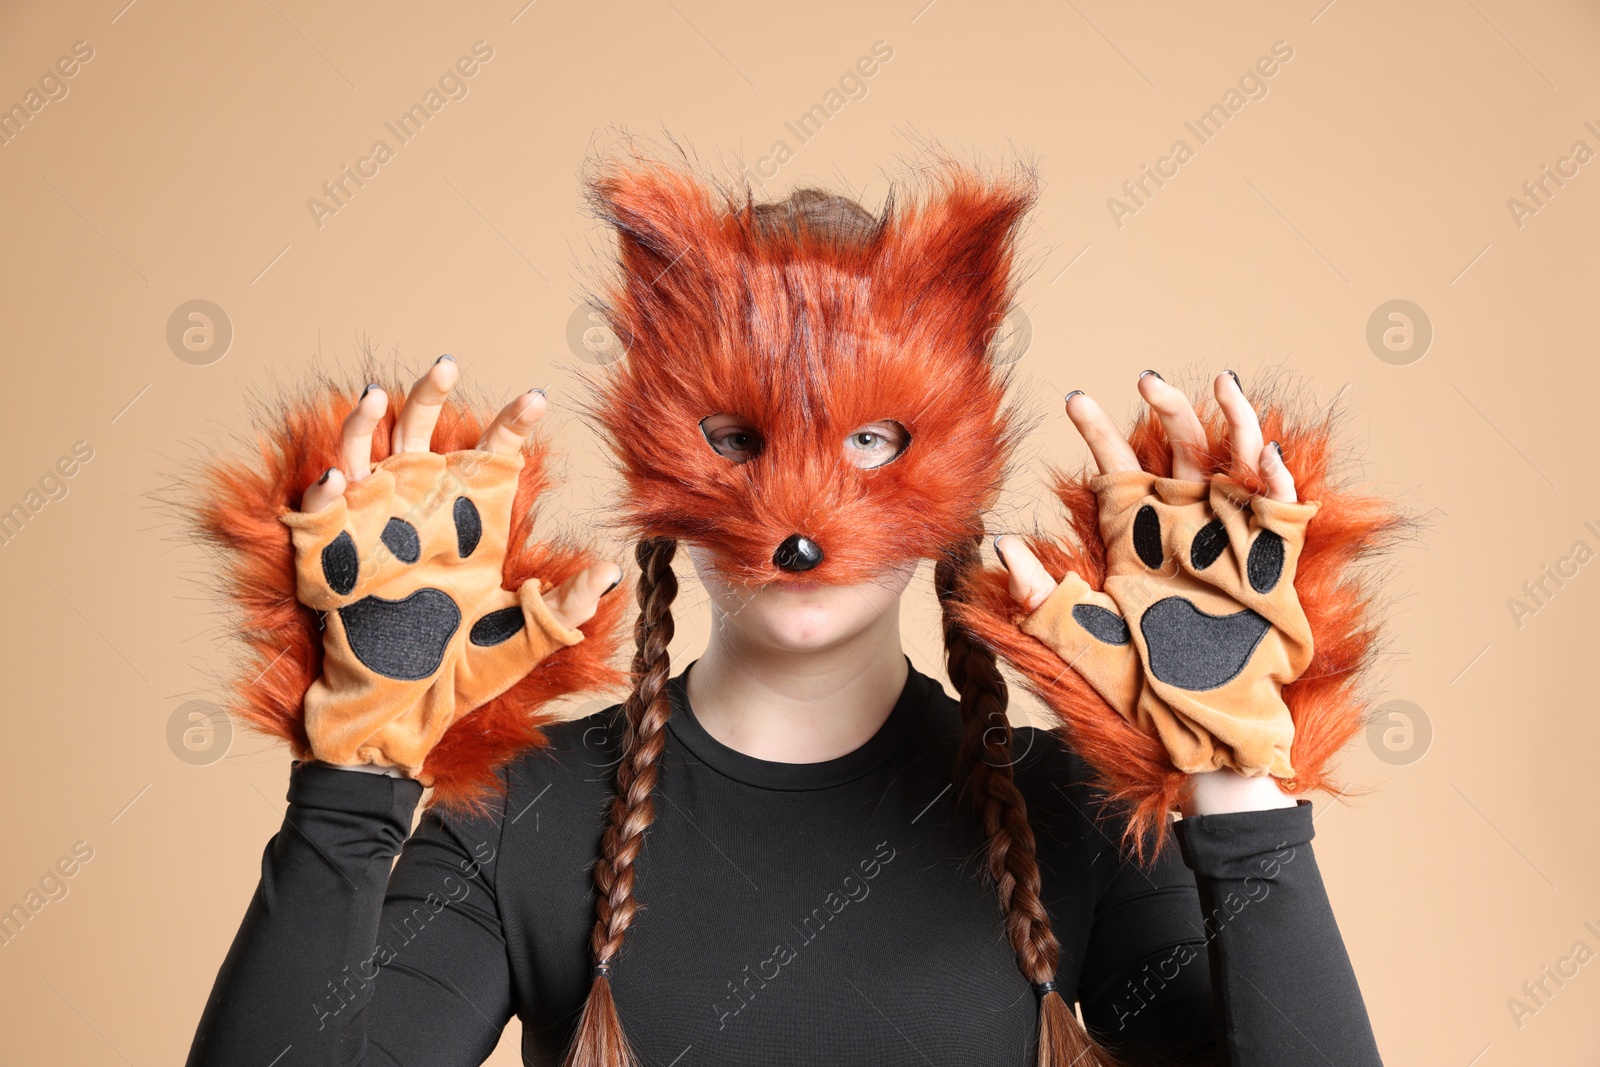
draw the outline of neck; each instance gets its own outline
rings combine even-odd
[[[740,753],[776,763],[813,763],[838,758],[862,746],[883,726],[904,688],[909,670],[899,641],[897,600],[894,615],[882,617],[864,632],[834,646],[808,650],[755,647],[739,639],[734,627],[720,625],[714,618],[709,646],[688,673],[687,694],[697,720],[714,739]]]

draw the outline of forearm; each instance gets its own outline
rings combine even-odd
[[[283,825],[264,851],[261,880],[215,983],[187,1061],[189,1067],[265,1063],[321,1065],[359,1063],[364,1042],[356,1031],[372,989],[372,956],[392,862],[407,835],[422,788],[417,782],[314,765],[297,765],[291,775],[288,807]]]
[[[1176,826],[1183,857],[1197,876],[1210,963],[1215,1009],[1226,1063],[1232,1067],[1279,1067],[1283,1064],[1331,1063],[1351,1067],[1381,1063],[1360,991],[1311,848],[1312,812],[1309,802],[1291,808],[1187,817]]]

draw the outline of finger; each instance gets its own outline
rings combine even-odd
[[[1065,397],[1066,412],[1087,444],[1101,474],[1117,471],[1137,471],[1141,469],[1138,459],[1132,448],[1111,420],[1094,400],[1081,390],[1076,390]]]
[[[346,481],[343,474],[336,468],[329,468],[316,483],[306,489],[303,495],[300,511],[307,513],[318,512],[331,506],[343,493],[346,487]]]
[[[1172,478],[1195,481],[1205,479],[1206,473],[1194,456],[1192,449],[1199,449],[1203,452],[1207,446],[1205,431],[1188,398],[1182,391],[1166,383],[1157,372],[1148,370],[1140,374],[1138,385],[1139,393],[1158,415],[1172,450]]]
[[[452,356],[442,355],[419,380],[404,400],[392,433],[392,452],[425,452],[430,450],[432,435],[447,396],[459,379],[459,370]]]
[[[1257,414],[1245,396],[1234,372],[1226,371],[1214,378],[1213,386],[1214,394],[1229,426],[1232,453],[1251,472],[1260,472],[1257,460],[1262,448],[1263,435]]]
[[[1297,490],[1292,474],[1283,462],[1281,448],[1278,442],[1274,441],[1259,450],[1259,468],[1265,484],[1268,498],[1279,502],[1294,503],[1298,501]]]
[[[477,448],[512,456],[521,450],[528,436],[546,409],[546,398],[544,390],[535,388],[518,397],[500,411],[480,440]]]
[[[569,628],[575,628],[590,620],[596,612],[600,597],[621,583],[622,568],[614,563],[601,563],[587,568],[542,595],[544,601],[556,619]]]
[[[374,431],[386,412],[388,400],[386,392],[376,384],[369,384],[364,390],[355,407],[343,422],[340,467],[350,483],[359,482],[371,472],[372,442]]]
[[[1021,607],[1031,612],[1046,600],[1057,584],[1021,538],[1003,533],[995,538],[994,545],[997,556],[1009,573],[1009,593]]]

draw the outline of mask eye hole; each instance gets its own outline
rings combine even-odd
[[[698,425],[707,442],[716,453],[737,464],[745,463],[759,455],[764,442],[759,432],[738,416],[720,413],[705,417]]]
[[[903,454],[910,442],[910,435],[903,425],[893,420],[882,420],[857,428],[846,437],[843,448],[847,461],[862,469],[874,469],[885,465]]]

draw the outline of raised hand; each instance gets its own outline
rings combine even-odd
[[[1206,473],[1207,434],[1187,397],[1149,370],[1139,377],[1139,392],[1157,414],[1172,448],[1170,478],[1143,469],[1133,449],[1094,400],[1079,391],[1067,397],[1067,412],[1089,446],[1100,474],[1089,482],[1098,500],[1107,574],[1099,591],[1074,572],[1055,581],[1019,537],[999,537],[995,546],[1009,570],[1011,596],[1029,613],[1019,627],[1051,648],[1131,724],[1159,738],[1175,768],[1196,777],[1186,809],[1200,812],[1293,803],[1268,783],[1240,784],[1239,777],[1292,779],[1294,724],[1281,692],[1305,670],[1313,655],[1311,631],[1294,589],[1295,570],[1307,526],[1320,504],[1298,502],[1294,482],[1275,443],[1264,444],[1259,419],[1230,371],[1217,376],[1212,390],[1229,426],[1229,444],[1241,473],[1266,491],[1253,494],[1240,480]]]
[[[511,592],[501,586],[524,442],[546,407],[541,391],[524,393],[500,412],[473,450],[434,453],[429,445],[445,400],[460,376],[454,361],[445,356],[412,388],[394,424],[391,455],[372,467],[372,439],[389,403],[381,388],[368,387],[343,424],[339,464],[305,492],[300,509],[280,516],[292,531],[300,602],[324,613],[323,670],[305,697],[305,728],[315,758],[339,765],[374,764],[417,777],[429,752],[457,720],[512,686],[551,652],[584,639],[577,627],[594,616],[599,597],[621,579],[620,567],[607,563],[588,567],[552,590],[536,579]]]

